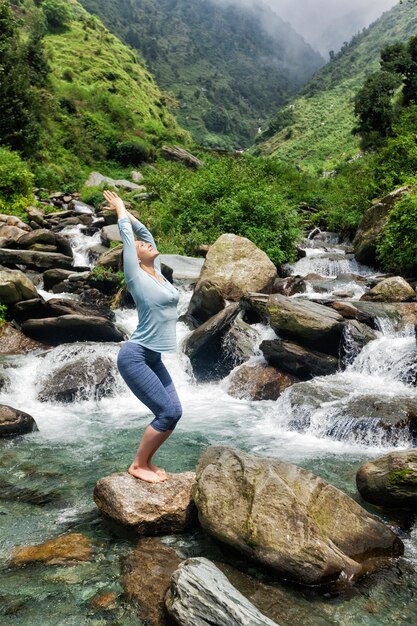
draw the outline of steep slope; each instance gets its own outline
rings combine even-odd
[[[405,41],[417,32],[417,5],[408,3],[398,5],[384,14],[375,23],[351,40],[332,61],[322,68],[302,90],[299,96],[276,114],[263,134],[259,136],[255,152],[259,154],[270,155],[298,165],[303,169],[312,173],[331,170],[340,162],[354,157],[359,151],[359,140],[350,133],[355,124],[353,109],[353,98],[367,75],[378,69],[380,51],[385,45],[398,41]]]
[[[189,137],[179,126],[167,107],[167,97],[155,83],[153,78],[136,53],[110,33],[98,18],[89,14],[76,0],[67,0],[64,5],[70,9],[70,16],[65,25],[57,26],[49,24],[44,40],[50,69],[48,92],[45,96],[45,116],[40,148],[34,152],[33,167],[38,183],[49,186],[67,181],[81,180],[88,165],[114,158],[114,150],[118,143],[134,140],[143,146],[145,153],[164,141],[187,141]],[[33,2],[28,1],[19,7],[19,14],[22,19],[22,34],[40,10]]]
[[[323,59],[309,47],[299,35],[268,8],[249,9],[210,0],[80,0],[86,9],[100,16],[108,28],[141,52],[159,85],[175,94],[180,106],[175,112],[180,124],[191,131],[195,140],[210,146],[229,148],[236,148],[250,145],[256,135],[258,126],[271,117],[276,108],[286,102],[311,76],[323,63]]]

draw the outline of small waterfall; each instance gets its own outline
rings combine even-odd
[[[67,226],[59,232],[61,235],[67,238],[72,248],[74,260],[73,262],[74,266],[87,267],[92,268],[100,254],[93,249],[101,243],[101,238],[99,229],[94,235],[87,235],[83,233],[83,225],[75,225],[73,226]]]

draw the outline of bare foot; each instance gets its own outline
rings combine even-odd
[[[128,473],[135,477],[147,482],[154,483],[158,483],[163,481],[164,479],[155,472],[150,469],[145,468],[141,467],[136,467],[132,464],[128,469]]]
[[[166,471],[162,468],[160,468],[156,466],[151,463],[148,463],[148,467],[154,472],[164,479],[164,480],[168,479],[168,475]]]

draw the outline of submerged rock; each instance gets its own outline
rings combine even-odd
[[[416,300],[417,296],[416,292],[406,280],[400,276],[385,278],[361,297],[361,301],[390,302],[403,302]]]
[[[168,480],[154,484],[137,479],[126,472],[113,474],[97,481],[94,493],[94,500],[97,506],[105,516],[122,525],[130,528],[138,534],[154,535],[172,532],[181,532],[191,525],[195,518],[195,509],[191,493],[195,478],[194,472],[186,472],[178,474],[169,474]]]
[[[363,499],[373,504],[391,508],[396,507],[405,508],[417,513],[417,449],[391,452],[361,466],[358,471],[356,477],[357,487]]]
[[[402,554],[403,544],[390,529],[368,513],[348,496],[318,477],[294,465],[276,460],[252,456],[237,449],[223,446],[212,446],[205,451],[199,461],[193,493],[202,527],[216,538],[232,546],[281,577],[309,585],[325,584],[331,581],[356,579],[367,571],[372,557],[390,557]]]
[[[122,559],[121,574],[122,572],[121,582],[128,600],[136,602],[140,606],[139,613],[140,618],[150,623],[154,626],[166,626],[166,615],[164,599],[170,584],[171,576],[180,564],[181,560],[174,549],[164,544],[157,537],[143,537],[139,541],[134,551]]]
[[[264,363],[243,364],[230,375],[228,394],[236,398],[255,401],[266,400],[276,400],[286,388],[299,381],[299,379],[284,373],[275,368]]]
[[[204,557],[189,558],[182,563],[174,573],[171,579],[171,584],[166,599],[166,606],[169,613],[180,626],[277,626],[277,624],[264,615],[232,585],[220,569]]]
[[[91,540],[85,536],[79,533],[71,533],[48,541],[44,543],[30,546],[18,546],[12,550],[10,565],[17,567],[37,562],[41,562],[47,565],[76,565],[81,562],[91,561],[93,558],[93,549]]]
[[[20,410],[4,404],[0,404],[0,437],[5,437],[25,434],[38,430],[37,424],[32,416]]]
[[[271,326],[276,333],[284,338],[292,340],[324,353],[338,357],[344,325],[344,318],[333,310],[325,306],[306,300],[298,300],[277,294],[269,296],[266,305],[266,310]]]
[[[217,285],[225,299],[235,301],[239,300],[245,292],[251,291],[256,292],[271,292],[272,286],[277,274],[276,268],[268,256],[247,238],[231,234],[223,234],[209,249],[200,274],[200,281],[209,281]]]

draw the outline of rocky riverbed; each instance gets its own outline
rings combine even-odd
[[[48,200],[61,210],[48,214],[34,208],[29,225],[0,215],[0,299],[7,304],[9,321],[0,334],[0,424],[2,453],[0,463],[1,611],[6,623],[33,624],[34,615],[47,624],[147,624],[281,624],[410,624],[416,612],[417,537],[415,524],[417,409],[416,285],[357,263],[349,243],[340,241],[336,234],[317,232],[300,244],[300,259],[295,266],[277,269],[251,241],[227,233],[210,247],[205,260],[163,255],[164,274],[180,288],[179,354],[164,356],[186,410],[175,433],[160,450],[158,461],[170,473],[170,480],[151,489],[125,472],[150,416],[120,380],[115,364],[120,344],[136,326],[135,311],[120,279],[121,247],[108,247],[116,237],[109,214],[81,204],[76,197],[55,194]]]

